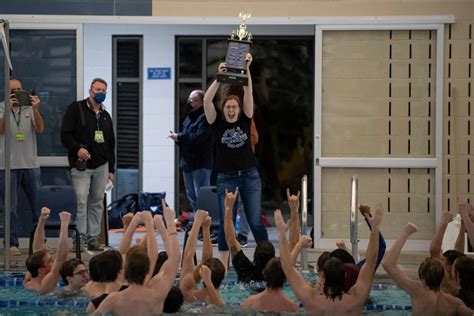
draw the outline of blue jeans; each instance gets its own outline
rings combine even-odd
[[[78,230],[81,236],[82,242],[87,240],[98,239],[100,232],[100,226],[102,219],[104,192],[105,194],[105,187],[108,180],[108,163],[107,163],[94,169],[87,169],[83,171],[80,171],[75,168],[71,169],[72,182],[76,193],[77,203],[77,211],[76,222]]]
[[[243,205],[242,200],[239,195],[238,202],[238,208],[240,216],[240,218],[238,234],[244,236],[248,238],[248,236],[250,229],[245,213]]]
[[[186,192],[187,196],[192,208],[192,212],[196,210],[196,205],[198,193],[200,188],[204,186],[210,186],[210,177],[212,170],[203,168],[202,169],[198,169],[187,172],[183,171],[183,175]]]
[[[224,202],[226,189],[230,192],[235,191],[236,187],[239,187],[239,194],[242,200],[244,206],[243,211],[245,212],[249,225],[257,244],[264,240],[268,240],[267,232],[261,218],[261,183],[259,174],[256,168],[251,168],[243,171],[227,172],[222,172],[217,175],[217,181],[216,185],[219,203],[220,215],[220,221],[218,245],[218,249],[225,252],[228,248],[225,238],[224,225]],[[235,223],[236,212],[239,204],[235,202],[233,212],[233,218]]]
[[[38,215],[36,208],[36,201],[37,193],[41,185],[41,175],[40,168],[35,168],[31,169],[15,169],[11,170],[11,192],[10,196],[11,202],[10,212],[11,216],[10,221],[10,246],[19,246],[18,235],[18,198],[21,187],[24,190],[31,210],[32,221],[33,225],[37,223]],[[0,199],[2,202],[4,198],[5,178],[5,174],[4,170],[0,170]]]

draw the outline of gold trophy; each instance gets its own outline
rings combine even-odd
[[[249,53],[253,37],[251,33],[247,31],[246,21],[251,17],[251,13],[240,12],[238,17],[242,20],[238,30],[234,30],[230,35],[231,37],[228,41],[228,46],[226,58],[226,71],[217,73],[216,76],[218,82],[231,84],[242,85],[246,86],[248,83],[248,78],[246,68],[246,62],[245,58],[247,53]]]

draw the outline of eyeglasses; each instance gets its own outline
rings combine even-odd
[[[239,106],[235,105],[237,106],[226,106],[228,105],[224,106],[224,109],[229,110],[235,110],[239,108]]]
[[[72,274],[75,275],[82,274],[80,275],[84,276],[88,274],[88,271],[86,270],[81,270]]]
[[[190,97],[186,100],[191,103],[192,102],[196,100],[199,100],[199,98],[194,98]]]

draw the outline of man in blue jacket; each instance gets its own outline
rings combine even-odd
[[[213,145],[212,132],[204,114],[203,103],[204,91],[200,90],[193,90],[188,98],[189,110],[183,122],[181,132],[178,133],[170,132],[169,138],[173,139],[180,149],[180,169],[182,169],[186,193],[192,208],[195,212],[198,192],[201,187],[210,185],[210,177],[213,166]]]

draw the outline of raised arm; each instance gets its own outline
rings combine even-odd
[[[375,213],[372,219],[372,226],[370,235],[369,239],[369,243],[367,247],[366,260],[360,271],[356,282],[354,286],[350,288],[349,293],[355,296],[358,301],[363,305],[366,301],[370,292],[377,262],[377,257],[379,246],[379,241],[380,227],[383,217],[383,209],[381,203],[377,204]]]
[[[293,291],[301,302],[305,305],[310,305],[314,299],[315,293],[315,289],[308,285],[304,279],[294,266],[291,261],[290,253],[287,239],[286,238],[286,233],[288,226],[284,221],[280,210],[277,209],[274,216],[276,225],[279,234],[280,256],[282,268],[291,287]]]
[[[40,294],[44,294],[52,292],[60,278],[60,269],[65,261],[67,260],[68,252],[68,227],[70,222],[71,214],[68,212],[62,212],[59,214],[61,223],[60,226],[60,233],[57,251],[56,259],[55,259],[50,272],[48,273],[42,281],[39,291]]]
[[[179,286],[185,297],[190,301],[190,292],[195,288],[195,282],[193,274],[194,270],[194,257],[198,235],[199,230],[202,224],[208,216],[208,213],[202,210],[197,210],[195,213],[194,222],[190,232],[188,238],[184,251],[180,282]]]
[[[165,251],[167,252],[169,251],[169,247],[168,242],[169,241],[168,234],[167,230],[164,224],[163,217],[162,215],[155,215],[154,218],[155,229],[157,230],[160,235],[164,245]],[[158,246],[157,248],[157,252],[159,252]]]
[[[289,245],[290,251],[292,251],[300,238],[300,222],[298,213],[300,201],[300,191],[298,191],[297,195],[291,195],[288,187],[287,190],[287,198],[291,213],[291,217],[289,237]]]
[[[40,98],[37,96],[30,95],[29,98],[31,105],[32,106],[35,131],[37,133],[43,133],[44,129],[44,123],[43,119],[39,110],[40,104]]]
[[[149,283],[147,282],[151,279],[156,264],[157,256],[157,245],[156,238],[154,230],[154,223],[152,215],[150,211],[143,211],[141,217],[142,221],[145,225],[146,233],[147,252],[149,259],[150,263],[149,267],[149,271],[146,277],[144,285]]]
[[[167,252],[168,258],[163,265],[158,274],[153,277],[151,285],[157,292],[160,299],[164,300],[166,297],[175,280],[181,258],[180,255],[180,250],[179,241],[175,224],[174,226],[175,215],[175,211],[169,208],[165,201],[162,200],[163,209],[165,220],[169,224],[167,225],[169,250]]]
[[[140,223],[141,221],[141,213],[143,212],[137,212],[133,217],[125,231],[125,232],[119,245],[119,251],[122,255],[124,257],[130,248],[133,236],[136,229]]]
[[[301,235],[298,241],[294,247],[291,252],[291,261],[293,266],[295,266],[297,261],[297,259],[300,253],[303,248],[310,248],[312,245],[312,238],[306,235]],[[291,224],[290,226],[290,235],[291,233]]]
[[[225,237],[228,247],[233,255],[237,254],[241,249],[240,244],[236,238],[234,225],[233,220],[233,207],[237,198],[239,191],[238,186],[235,192],[228,192],[227,189],[225,194],[224,209],[225,207],[224,227]]]
[[[415,294],[419,290],[421,285],[416,281],[408,277],[406,273],[400,269],[397,263],[401,250],[408,239],[411,235],[417,231],[417,226],[411,223],[408,223],[405,228],[403,232],[400,236],[395,242],[392,246],[390,250],[386,253],[382,262],[382,266],[390,276],[397,284],[399,286],[406,291],[411,295]]]
[[[253,58],[251,54],[247,53],[245,58],[246,62],[248,80],[248,84],[247,86],[243,86],[244,91],[243,104],[243,111],[248,118],[252,118],[254,114],[254,110],[253,89],[251,76],[250,69],[250,65],[252,62]]]
[[[214,286],[211,279],[211,270],[206,265],[202,265],[199,270],[200,276],[204,283],[206,287],[211,303],[215,305],[221,306],[225,304],[225,303],[221,296],[220,296],[218,291]]]
[[[206,118],[206,119],[209,124],[213,124],[216,119],[217,115],[217,113],[214,105],[213,100],[218,89],[220,84],[217,80],[214,80],[206,92],[203,99],[203,105]],[[220,63],[218,67],[218,71],[223,73],[226,69],[226,64],[224,63]]]
[[[441,258],[442,254],[442,242],[448,225],[453,219],[453,214],[452,214],[448,212],[443,212],[441,218],[440,223],[430,245],[430,256],[436,258]]]
[[[41,208],[41,212],[36,229],[34,234],[33,245],[33,252],[39,251],[44,249],[45,231],[44,230],[45,224],[50,214],[51,210],[46,207]]]
[[[458,235],[456,241],[455,240],[454,250],[464,253],[465,245],[465,232],[466,230],[464,225],[464,221],[461,220],[461,223],[459,229]]]
[[[459,212],[460,212],[468,238],[471,244],[473,244],[474,242],[474,224],[472,220],[471,215],[473,213],[473,209],[471,205],[467,203],[462,203],[464,204],[461,204]]]
[[[198,283],[201,278],[200,273],[200,269],[203,263],[209,259],[211,259],[213,256],[212,244],[210,230],[212,219],[209,215],[207,217],[202,224],[201,228],[202,228],[203,241],[202,242],[202,250],[201,263],[197,265],[194,269],[193,275],[194,277],[195,283]]]

